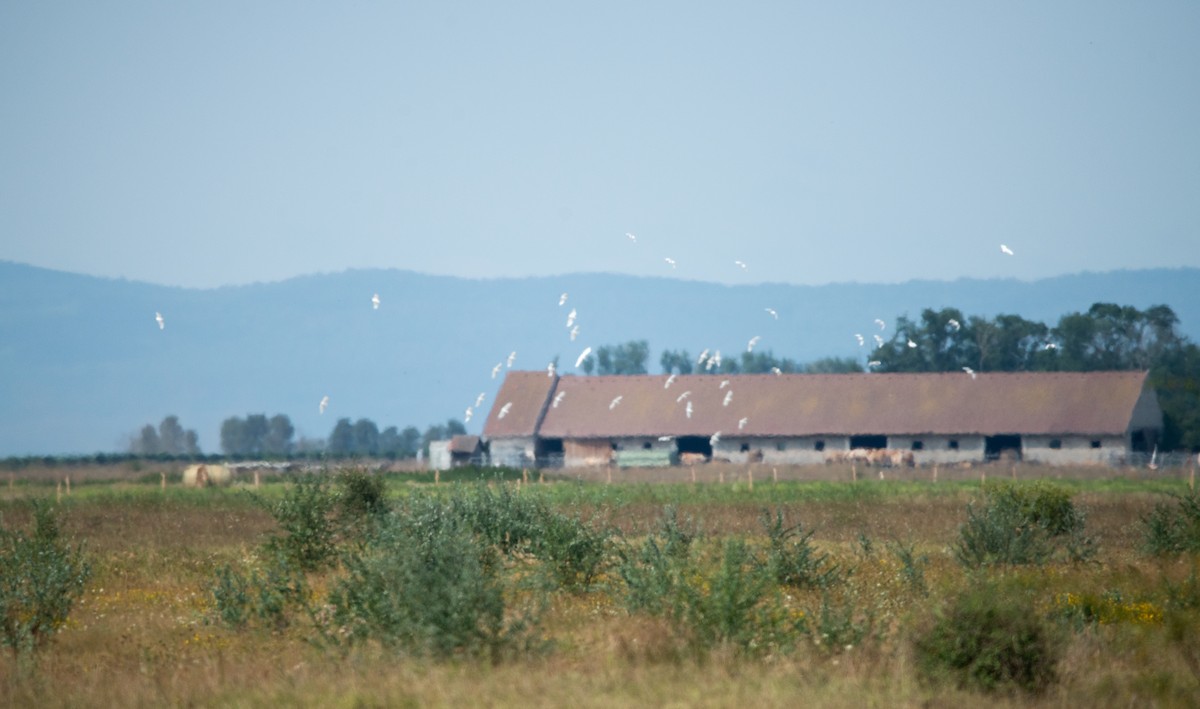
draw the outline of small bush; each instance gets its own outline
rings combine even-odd
[[[1150,514],[1142,518],[1143,538],[1143,547],[1147,553],[1154,555],[1166,555],[1190,552],[1200,552],[1200,493],[1191,490],[1185,494],[1170,494],[1175,503],[1159,503]]]
[[[797,588],[828,588],[842,581],[844,576],[840,567],[830,561],[828,555],[817,551],[811,542],[814,530],[804,533],[800,524],[786,525],[783,513],[777,509],[773,517],[765,510],[759,518],[768,536],[768,545],[765,562],[767,570],[777,583]]]
[[[739,540],[729,540],[724,545],[715,571],[706,577],[695,575],[696,582],[682,585],[682,594],[677,596],[678,606],[673,614],[688,630],[694,645],[699,649],[707,649],[720,644],[729,644],[744,652],[768,646],[774,639],[771,614],[767,612],[764,603],[770,589],[770,580],[760,564],[756,564],[744,543]]]
[[[1020,565],[1042,565],[1058,554],[1072,561],[1086,561],[1096,554],[1095,541],[1084,534],[1085,515],[1070,502],[1069,493],[1055,485],[1040,481],[1026,484],[992,483],[984,487],[984,506],[967,505],[968,519],[960,529],[960,537],[954,548],[955,557],[963,566],[974,567],[1003,564]]]
[[[329,596],[333,619],[345,641],[353,644],[371,641],[415,655],[427,655],[443,658],[459,654],[482,655],[494,658],[524,641],[530,622],[528,618],[513,620],[508,615],[495,547],[475,534],[464,521],[437,500],[416,500],[406,515],[390,515],[380,526],[374,538],[362,548],[344,555],[343,562],[347,575],[338,581]]]
[[[612,532],[606,529],[598,529],[578,518],[551,512],[543,521],[541,530],[534,545],[534,554],[547,564],[558,584],[569,589],[587,589],[608,562]]]
[[[325,478],[314,475],[303,475],[287,486],[282,498],[278,502],[261,502],[277,523],[284,534],[270,538],[267,545],[273,556],[280,553],[301,571],[313,571],[325,567],[334,560],[335,552],[335,527],[331,516],[338,501]]]
[[[915,648],[919,671],[926,680],[952,682],[964,688],[989,692],[1017,689],[1031,693],[1040,693],[1055,682],[1062,644],[1053,627],[1037,615],[1032,604],[1019,594],[989,584],[969,589],[956,598],[928,630],[915,639]]]
[[[92,570],[84,555],[82,545],[72,547],[62,539],[57,520],[49,504],[41,501],[33,503],[34,529],[31,537],[18,530],[0,529],[0,643],[11,649],[14,657],[38,649],[64,625],[75,602],[81,595]]]
[[[213,597],[216,614],[220,620],[230,627],[240,629],[255,622],[273,630],[282,630],[291,624],[293,611],[303,607],[307,600],[307,582],[305,576],[294,568],[286,556],[279,553],[264,570],[244,574],[227,565],[220,567],[217,571],[217,578],[210,590]]]
[[[339,491],[338,502],[339,513],[343,520],[351,522],[384,514],[390,509],[386,497],[386,483],[382,475],[371,474],[359,469],[350,469],[340,473],[337,477]]]
[[[924,570],[930,558],[926,555],[917,555],[915,551],[915,545],[911,544],[906,545],[898,541],[889,543],[888,548],[901,564],[899,575],[909,589],[923,596],[928,594],[928,589],[924,575]]]

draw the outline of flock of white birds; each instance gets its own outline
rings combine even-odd
[[[721,362],[721,351],[705,349],[698,358],[696,368],[704,367],[706,371],[719,370]],[[574,342],[579,335],[578,312],[573,306],[565,320],[570,341]],[[495,379],[505,367],[512,368],[517,355],[517,351],[512,351],[505,360],[497,363],[491,370],[491,378]],[[472,405],[465,407],[464,422],[470,422],[476,409],[481,407],[487,395],[481,391]],[[592,353],[592,346],[585,346],[575,361],[575,368],[580,369]],[[318,404],[318,412],[323,415],[330,405],[330,395],[323,395]],[[160,331],[165,329],[165,319],[161,312],[155,311],[154,318]],[[746,351],[750,353],[763,337],[755,335],[748,340]],[[511,410],[512,402],[506,402],[498,411],[498,418],[503,419]],[[370,299],[372,310],[379,310],[381,303],[380,295],[376,292]],[[766,306],[763,310],[776,321],[780,318],[776,309]],[[668,255],[662,259],[673,271],[677,266],[677,261]],[[558,299],[559,308],[565,306],[569,297],[568,292],[562,292]],[[565,396],[565,392],[559,391],[551,405],[557,408]],[[1013,250],[1005,244],[1000,244],[1001,253],[1008,256],[1015,256]],[[608,404],[610,412],[620,404],[623,396],[617,396]],[[558,372],[553,360],[547,366],[547,373],[551,378]],[[732,263],[743,271],[749,270],[746,261],[738,259]],[[626,232],[625,236],[633,246],[639,243],[636,234]],[[692,401],[686,401],[685,414],[689,420],[693,413]],[[871,360],[866,363],[868,372],[881,365],[879,360]],[[854,337],[860,347],[865,346],[865,337],[860,333],[855,333]],[[723,399],[723,406],[728,406],[734,396],[731,389]],[[962,326],[956,319],[950,319],[947,323],[957,331]],[[878,318],[874,321],[881,331],[886,330],[886,322]],[[973,379],[978,375],[969,367],[962,367],[963,371]],[[677,403],[683,403],[689,396],[691,391],[685,391],[677,399]],[[668,388],[674,383],[676,375],[671,374],[663,387]],[[878,334],[874,334],[876,345],[881,347],[885,340]],[[741,418],[738,424],[739,431],[748,423],[748,418]],[[719,431],[712,436],[711,442],[714,446],[721,435]],[[907,346],[914,349],[919,345],[911,339],[907,339]],[[777,375],[783,374],[779,367],[773,367],[772,372]],[[1056,349],[1055,343],[1046,343],[1045,349]],[[729,380],[722,380],[721,389],[729,385]]]

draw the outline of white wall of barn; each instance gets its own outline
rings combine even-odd
[[[932,464],[949,465],[966,462],[982,462],[985,458],[985,437],[977,435],[955,435],[921,434],[919,435],[899,435],[887,437],[888,448],[892,450],[912,451],[916,465]],[[919,449],[914,449],[914,444],[919,444]]]
[[[491,438],[489,445],[490,459],[493,466],[500,467],[521,467],[530,465],[534,462],[535,446],[533,437],[513,437],[509,438]]]
[[[1029,435],[1022,438],[1022,459],[1027,462],[1034,462],[1052,465],[1075,464],[1109,464],[1128,455],[1130,448],[1129,436],[1125,435]]]

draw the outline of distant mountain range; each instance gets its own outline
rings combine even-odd
[[[204,452],[219,452],[220,422],[234,415],[287,413],[302,436],[326,438],[338,418],[370,418],[382,428],[458,420],[481,392],[486,402],[467,427],[478,433],[504,372],[492,379],[492,368],[515,352],[514,369],[542,369],[557,356],[560,373],[570,373],[581,350],[641,339],[650,341],[652,373],[663,349],[718,350],[737,356],[752,336],[761,336],[757,349],[803,362],[830,356],[866,358],[853,333],[878,333],[875,317],[892,324],[897,316],[918,317],[923,308],[957,307],[968,316],[1008,313],[1054,325],[1062,315],[1101,301],[1140,307],[1166,303],[1180,316],[1182,334],[1200,341],[1200,268],[1085,273],[1034,281],[1000,280],[915,281],[892,285],[850,283],[819,286],[768,284],[738,286],[607,274],[584,274],[518,279],[472,280],[393,270],[362,270],[299,277],[276,283],[206,289],[185,289],[61,272],[0,261],[0,457],[125,451],[130,435],[175,413],[184,427],[197,430]],[[579,338],[572,343],[566,321],[576,309]],[[327,412],[317,412],[322,396],[331,398]],[[163,313],[164,329],[155,322],[155,312]]]

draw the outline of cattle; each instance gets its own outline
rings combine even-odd
[[[183,474],[183,486],[194,487],[222,486],[229,484],[232,479],[231,471],[227,466],[210,464],[195,464],[187,467]]]
[[[911,451],[887,449],[876,449],[856,448],[847,451],[843,450],[826,451],[824,458],[827,464],[841,464],[848,463],[879,467],[915,467],[915,456]]]
[[[691,452],[681,452],[679,455],[680,464],[685,465],[703,464],[708,462],[708,456],[703,453]]]

